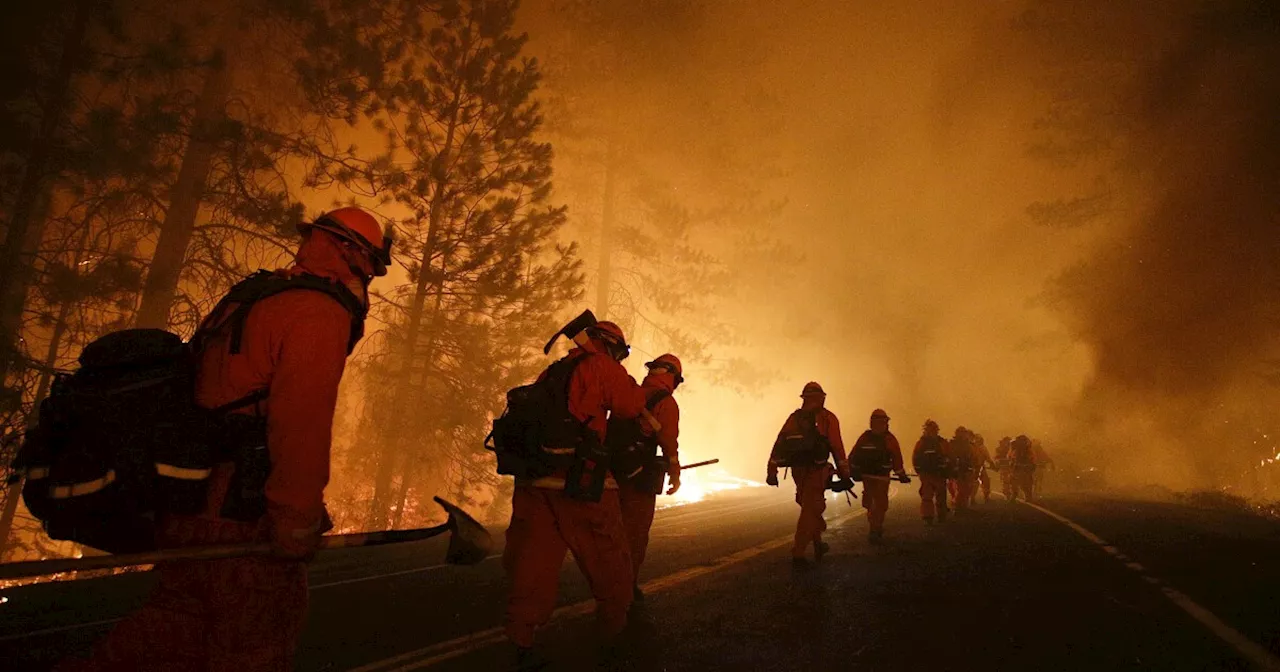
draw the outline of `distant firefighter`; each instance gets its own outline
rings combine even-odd
[[[920,479],[921,515],[926,524],[933,525],[935,518],[940,522],[945,521],[949,511],[947,500],[948,459],[949,447],[945,439],[939,435],[939,425],[931,419],[923,424],[923,434],[914,447],[912,455],[912,464]]]
[[[1010,454],[1012,443],[1012,437],[1006,436],[1001,438],[995,453],[995,466],[999,473],[1002,493],[1007,500],[1012,499],[1013,475],[1013,471],[1010,459]]]
[[[974,434],[964,426],[958,426],[950,442],[951,452],[951,468],[949,488],[953,497],[953,508],[958,513],[967,511],[971,502],[974,488],[977,483],[974,460]]]
[[[1045,450],[1038,439],[1032,439],[1031,444],[1033,454],[1036,462],[1037,468],[1034,473],[1034,483],[1035,491],[1042,495],[1044,491],[1044,483],[1046,476],[1046,472],[1054,470],[1054,464],[1052,459]]]
[[[973,444],[973,462],[976,466],[976,473],[977,483],[981,490],[985,503],[990,501],[991,483],[988,467],[995,466],[981,434],[975,434]],[[976,498],[976,488],[971,494],[971,498]]]
[[[888,494],[891,471],[897,474],[900,480],[907,481],[899,442],[889,430],[890,416],[882,409],[875,409],[870,416],[870,427],[853,444],[850,455],[850,462],[855,473],[863,483],[862,505],[867,509],[867,515],[870,526],[868,538],[872,543],[878,543],[883,539],[885,519],[888,507]]]
[[[766,483],[778,487],[778,469],[789,467],[796,486],[796,502],[801,506],[792,552],[793,563],[804,565],[807,546],[813,546],[815,560],[820,559],[830,548],[821,537],[827,526],[823,516],[826,506],[826,491],[829,480],[833,473],[838,473],[841,478],[849,478],[850,471],[836,415],[825,408],[826,393],[817,382],[808,382],[801,393],[802,405],[787,418],[774,443],[768,464]],[[832,457],[835,462],[834,468],[829,461]]]
[[[1012,443],[1010,454],[1011,463],[1013,474],[1013,487],[1011,501],[1016,501],[1020,493],[1028,503],[1034,500],[1034,476],[1037,466],[1034,453],[1030,439],[1024,435],[1019,435]]]

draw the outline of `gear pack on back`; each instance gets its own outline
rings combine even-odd
[[[915,464],[917,471],[921,474],[945,476],[947,472],[946,456],[943,451],[943,439],[939,436],[926,436],[921,439],[920,449],[915,458]]]
[[[320,291],[338,300],[352,314],[350,349],[362,334],[365,306],[344,286],[313,275],[286,276],[261,270],[234,286],[212,313],[221,317],[216,325],[202,328],[188,344],[175,334],[159,329],[131,329],[109,333],[86,345],[78,359],[80,366],[74,373],[56,375],[49,396],[41,403],[38,419],[14,461],[14,471],[25,476],[23,500],[51,538],[72,541],[115,554],[154,549],[156,520],[164,514],[196,514],[206,506],[207,482],[215,464],[230,460],[236,462],[236,473],[221,514],[237,520],[253,520],[265,513],[264,485],[270,470],[264,416],[229,413],[267,398],[264,389],[215,409],[200,408],[195,402],[195,380],[201,345],[208,337],[230,328],[232,354],[239,353],[244,321],[254,303],[280,292],[297,289]]]
[[[972,449],[972,443],[968,436],[958,434],[951,440],[952,456],[951,465],[953,473],[952,477],[961,477],[973,470]]]
[[[886,435],[876,433],[868,430],[863,432],[853,446],[849,460],[852,471],[859,475],[888,476],[893,467],[893,457],[889,451]]]
[[[611,471],[618,481],[631,484],[642,492],[652,492],[656,495],[661,488],[666,469],[659,469],[658,451],[659,447],[657,436],[653,434],[645,434],[641,426],[641,418],[622,420],[610,418],[606,432],[605,447],[611,458]],[[663,400],[671,396],[670,392],[661,390],[646,401],[646,408],[652,413]]]
[[[498,473],[522,479],[534,479],[551,476],[562,470],[567,471],[565,494],[573,498],[594,501],[599,501],[608,474],[609,456],[595,432],[570,412],[568,400],[570,381],[578,366],[592,355],[584,353],[569,355],[553,363],[536,382],[511,389],[507,393],[507,404],[503,414],[494,420],[492,429],[485,441],[485,447],[495,453]]]
[[[793,416],[796,420],[797,430],[779,437],[772,452],[777,465],[781,467],[800,467],[813,466],[827,461],[830,455],[831,446],[828,440],[817,428],[817,411],[795,411]]]

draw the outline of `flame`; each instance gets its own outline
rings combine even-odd
[[[753,487],[764,487],[763,483],[737,477],[730,474],[722,468],[708,468],[704,467],[683,472],[681,476],[681,488],[674,495],[659,499],[659,508],[675,507],[702,501],[714,493]]]

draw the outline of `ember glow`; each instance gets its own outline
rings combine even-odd
[[[682,483],[680,490],[674,495],[659,500],[659,508],[667,508],[699,502],[719,492],[751,488],[764,487],[765,484],[733,476],[723,469],[708,470],[705,467],[684,472],[681,477]]]

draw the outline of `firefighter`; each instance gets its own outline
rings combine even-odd
[[[988,468],[995,466],[981,434],[975,434],[973,445],[973,455],[972,460],[976,470],[977,484],[980,488],[984,498],[984,503],[990,503],[991,481]],[[976,499],[977,489],[975,488],[971,493],[971,500]]]
[[[949,487],[953,500],[953,509],[958,513],[968,510],[972,497],[973,486],[977,483],[973,472],[973,452],[974,434],[964,426],[958,426],[950,442],[951,452],[951,470]]]
[[[851,449],[850,463],[863,483],[862,505],[867,511],[869,526],[868,540],[872,543],[882,542],[884,522],[888,507],[888,495],[891,470],[902,482],[909,482],[906,476],[899,442],[889,430],[889,415],[882,409],[875,409],[870,416],[870,428],[861,435]]]
[[[680,465],[678,453],[679,407],[672,395],[683,380],[681,361],[673,354],[664,354],[645,364],[648,373],[642,384],[648,399],[647,404],[659,426],[656,432],[645,417],[627,421],[614,420],[610,422],[606,438],[611,445],[615,445],[615,437],[624,437],[631,446],[621,446],[613,471],[619,482],[619,495],[622,517],[628,540],[633,574],[633,600],[642,601],[644,597],[638,582],[640,568],[645,558],[656,507],[656,497],[663,486],[664,476],[671,480],[666,495],[675,494],[680,487]],[[656,454],[660,447],[662,454],[661,460]]]
[[[801,508],[792,549],[793,564],[806,565],[806,549],[812,544],[815,560],[820,560],[829,549],[829,545],[821,539],[827,525],[823,517],[826,506],[826,492],[828,481],[833,473],[838,473],[841,478],[849,478],[850,473],[837,416],[824,407],[826,395],[822,387],[816,382],[809,382],[802,388],[802,406],[787,418],[775,441],[767,467],[766,483],[775,487],[779,486],[778,471],[779,467],[789,467],[796,486],[796,501]],[[828,462],[834,457],[835,467]]]
[[[1007,500],[1012,498],[1012,486],[1013,472],[1009,458],[1012,441],[1012,437],[1006,436],[1002,437],[996,449],[994,462],[1000,478],[1001,488],[1001,492]]]
[[[1013,472],[1012,481],[1012,496],[1009,501],[1017,501],[1020,491],[1026,502],[1034,501],[1034,473],[1037,468],[1034,453],[1030,439],[1024,435],[1020,435],[1012,442],[1010,454],[1011,467]]]
[[[142,608],[124,620],[96,647],[90,661],[64,661],[61,670],[165,671],[192,670],[248,672],[292,670],[296,642],[303,625],[307,602],[306,561],[315,553],[327,523],[323,494],[329,476],[332,423],[346,357],[362,329],[371,279],[385,274],[390,261],[390,238],[372,215],[356,207],[338,209],[299,226],[303,238],[293,267],[279,272],[282,277],[321,277],[348,292],[283,291],[252,303],[235,339],[231,338],[233,305],[224,303],[206,319],[199,333],[205,334],[197,362],[196,401],[211,409],[262,391],[266,397],[232,412],[242,418],[265,417],[265,444],[270,457],[269,476],[253,498],[264,503],[265,513],[252,520],[230,514],[229,504],[245,502],[246,481],[231,462],[217,465],[210,476],[205,511],[198,516],[170,516],[160,522],[158,544],[163,547],[270,541],[275,555],[206,561],[181,561],[157,565],[158,585]],[[352,311],[347,299],[355,300],[363,310]]]
[[[536,630],[549,621],[556,604],[560,569],[569,550],[586,577],[596,603],[596,617],[607,647],[625,628],[633,594],[634,575],[621,512],[618,485],[612,475],[604,479],[598,501],[571,495],[566,488],[572,478],[571,469],[562,468],[547,476],[516,478],[503,562],[509,585],[504,631],[516,648],[517,665],[526,666],[537,663],[533,650]],[[587,341],[567,353],[566,359],[576,362],[568,379],[568,413],[601,444],[605,441],[608,417],[621,421],[637,418],[645,409],[646,394],[620,363],[630,353],[622,330],[613,322],[600,322],[586,329]],[[543,446],[548,453],[574,453],[573,447]]]
[[[1037,467],[1034,473],[1034,491],[1042,494],[1044,490],[1044,481],[1046,477],[1046,472],[1054,470],[1054,464],[1052,459],[1047,453],[1038,439],[1031,439],[1031,445],[1032,451]]]
[[[923,434],[914,447],[912,455],[912,464],[920,479],[921,515],[926,524],[932,525],[936,517],[939,522],[945,521],[949,511],[947,504],[947,457],[949,450],[946,440],[939,435],[939,425],[930,419],[923,424]]]

